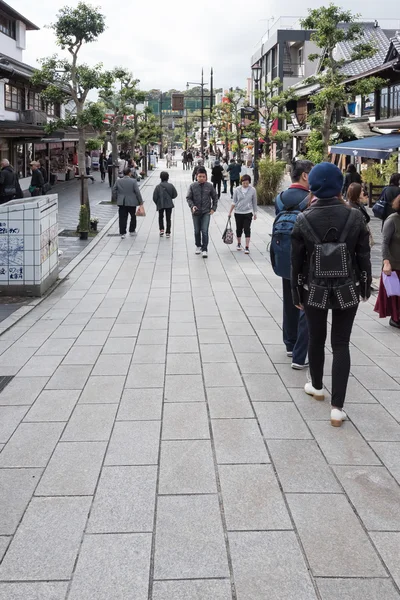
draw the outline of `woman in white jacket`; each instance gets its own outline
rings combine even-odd
[[[241,239],[244,231],[245,237],[245,254],[249,254],[250,250],[249,249],[251,233],[251,226],[252,220],[257,218],[257,197],[256,190],[250,185],[251,181],[251,177],[248,175],[243,175],[241,182],[243,184],[235,189],[229,216],[230,216],[234,210],[235,214],[237,241],[237,250],[242,251]]]

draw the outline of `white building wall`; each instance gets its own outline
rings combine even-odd
[[[22,62],[22,53],[23,49],[18,47],[16,41],[10,37],[0,32],[0,52],[5,55]],[[18,26],[17,29],[18,31]]]
[[[16,48],[22,51],[26,49],[26,27],[24,23],[20,21],[16,21]]]
[[[5,110],[5,85],[8,81],[8,79],[0,79],[0,121],[8,120],[15,121],[19,119],[19,114],[16,112]]]

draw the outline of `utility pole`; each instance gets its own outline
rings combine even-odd
[[[161,91],[159,104],[160,114],[160,159],[164,158],[163,157],[163,131],[162,129],[163,125],[162,116],[163,96],[163,92]]]
[[[200,154],[202,158],[203,156],[204,144],[204,78],[203,69],[202,67],[201,88],[201,150]]]
[[[211,133],[212,120],[213,100],[213,68],[211,68],[210,79],[210,131]],[[212,149],[211,143],[210,142],[210,152]],[[215,145],[215,150],[216,148],[216,143]]]

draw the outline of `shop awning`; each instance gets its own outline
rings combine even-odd
[[[383,159],[389,158],[393,152],[397,152],[400,147],[400,134],[388,134],[375,136],[331,146],[329,150],[333,154],[343,154],[351,156],[368,158]]]

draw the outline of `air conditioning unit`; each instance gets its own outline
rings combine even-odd
[[[32,109],[28,110],[22,111],[21,115],[21,119],[24,123],[33,125],[38,126],[43,126],[47,124],[47,115],[45,112]]]

